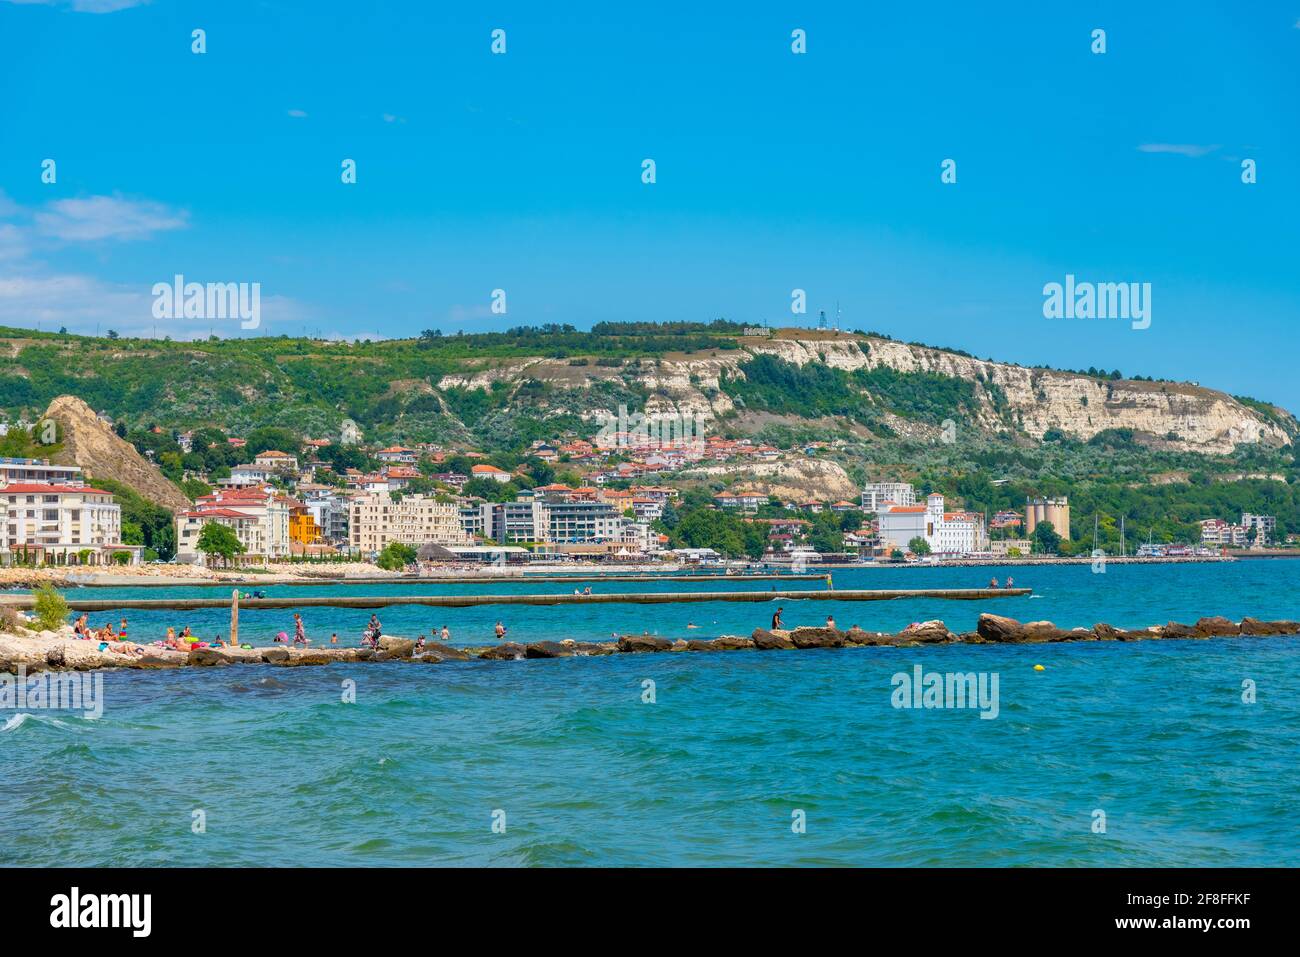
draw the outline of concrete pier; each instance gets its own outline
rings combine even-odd
[[[493,605],[665,604],[716,602],[749,602],[754,603],[809,600],[872,601],[924,598],[954,600],[973,600],[1028,596],[1033,590],[1026,588],[1004,589],[917,589],[765,591],[604,593],[587,595],[558,594],[494,595],[411,595],[241,598],[238,605],[244,610],[325,607],[373,609],[401,605],[416,605],[453,608]],[[229,607],[232,601],[226,598],[156,599],[82,599],[73,594],[65,594],[69,609],[77,611],[100,612],[121,609],[185,610]],[[24,596],[0,596],[0,605],[25,610],[34,608],[34,597]]]

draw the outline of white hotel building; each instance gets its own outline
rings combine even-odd
[[[925,505],[884,505],[878,514],[879,538],[883,547],[907,550],[912,539],[919,537],[925,540],[934,554],[959,555],[982,551],[987,548],[987,539],[982,516],[966,512],[944,512],[944,497],[938,493],[929,495]]]
[[[115,561],[115,554],[125,554],[130,565],[139,563],[143,546],[121,543],[121,509],[110,492],[85,485],[80,468],[75,466],[54,466],[43,460],[3,459],[0,463],[0,559],[7,563],[27,561],[66,565],[105,564]]]
[[[910,483],[894,482],[879,482],[866,485],[861,494],[861,505],[866,512],[878,513],[888,504],[903,506],[914,506],[916,502],[915,489]]]
[[[444,546],[472,544],[472,540],[462,527],[460,506],[451,502],[442,502],[420,495],[403,496],[399,501],[394,501],[388,492],[356,496],[350,503],[349,526],[350,545],[364,553],[379,552],[392,541],[417,547],[431,543]]]

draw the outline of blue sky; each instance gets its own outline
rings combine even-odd
[[[261,283],[263,334],[375,337],[559,322],[733,319],[748,323],[809,324],[839,304],[844,324],[1011,361],[1182,378],[1300,408],[1295,346],[1300,340],[1300,2],[1246,4],[963,4],[890,5],[840,4],[493,4],[0,0],[0,324],[153,335],[150,287],[181,272],[189,281]],[[1152,283],[1152,323],[1044,318],[1042,286],[1070,273],[1082,280]],[[157,335],[207,336],[209,321],[166,320]],[[807,290],[809,314],[790,315],[793,288]],[[488,311],[494,288],[507,290],[507,315]],[[1241,159],[1257,161],[1258,183],[1241,183]],[[358,162],[358,183],[339,182],[344,158]],[[956,160],[957,184],[940,183],[940,163]],[[506,30],[506,54],[490,53],[492,29]],[[790,52],[794,28],[807,31],[807,54]],[[207,53],[191,53],[192,29],[206,30]],[[642,159],[656,160],[657,183],[641,183]],[[43,159],[56,159],[57,183],[41,183]],[[1106,30],[1106,53],[1090,52],[1092,29]],[[230,321],[215,323],[217,335],[245,335]]]

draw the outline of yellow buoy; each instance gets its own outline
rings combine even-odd
[[[1036,664],[1034,667],[1034,671],[1043,671],[1045,670],[1044,666],[1040,664]]]

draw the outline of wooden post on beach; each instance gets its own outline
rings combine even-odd
[[[231,612],[230,635],[230,645],[233,647],[238,647],[238,632],[239,600],[240,594],[237,588],[232,593]]]

